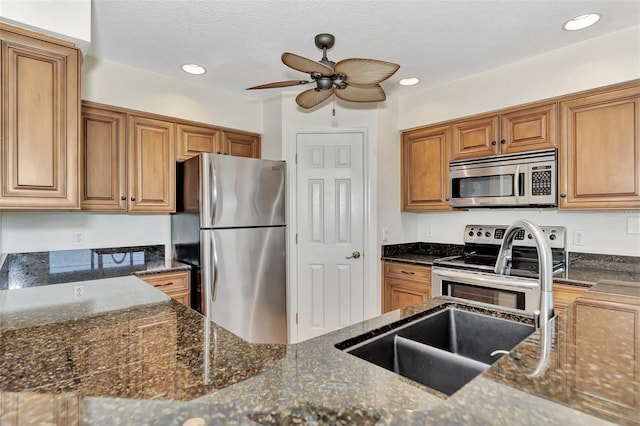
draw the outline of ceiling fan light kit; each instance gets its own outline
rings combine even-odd
[[[292,80],[269,83],[248,88],[248,90],[288,87],[315,83],[316,87],[307,90],[299,94],[296,98],[296,104],[305,109],[310,109],[323,102],[333,95],[344,101],[353,102],[377,102],[386,100],[384,91],[379,84],[393,75],[400,68],[398,64],[374,59],[356,58],[345,59],[337,62],[330,61],[326,55],[326,51],[334,46],[335,38],[332,34],[323,33],[315,36],[315,45],[324,52],[321,61],[315,61],[286,51],[281,58],[282,62],[290,68],[309,74],[311,80]]]

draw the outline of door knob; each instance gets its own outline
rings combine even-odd
[[[352,259],[350,258],[358,259],[362,256],[361,255],[359,251],[354,251],[352,255],[345,258],[348,259]]]

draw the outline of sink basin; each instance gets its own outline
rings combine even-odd
[[[490,356],[495,349],[509,351],[534,331],[533,325],[468,311],[453,307],[448,308],[407,323],[401,322],[395,328],[392,323],[390,331],[359,343],[346,347],[342,344],[335,345],[355,356],[418,382],[450,396],[497,360],[501,356]]]

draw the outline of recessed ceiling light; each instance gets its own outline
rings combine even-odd
[[[404,78],[400,80],[399,79],[399,84],[405,86],[410,86],[418,84],[420,80],[417,78],[414,77],[410,78]]]
[[[588,14],[580,15],[566,22],[563,27],[566,30],[571,31],[583,29],[588,27],[596,23],[600,20],[601,16],[596,13],[590,13]]]
[[[196,64],[190,63],[192,64],[186,64],[182,65],[182,70],[187,73],[197,75],[203,74],[207,71],[206,70],[203,66]]]

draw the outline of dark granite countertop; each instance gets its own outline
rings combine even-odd
[[[141,275],[166,272],[176,270],[189,270],[191,266],[165,258],[163,245],[146,246],[88,249],[23,253],[3,254],[0,260],[1,264],[0,273],[0,290],[23,288],[78,281],[82,281],[131,275]]]
[[[190,418],[202,418],[206,424],[289,424],[292,415],[322,424],[340,424],[414,424],[607,424],[606,420],[619,421],[615,414],[592,408],[572,386],[578,373],[567,359],[574,347],[567,337],[570,327],[565,310],[557,313],[550,367],[542,377],[529,379],[515,368],[506,356],[449,398],[335,348],[335,344],[376,330],[398,320],[444,307],[452,301],[438,297],[295,345],[251,345],[132,276],[84,282],[0,291],[0,424],[12,424],[20,418],[41,419],[55,417],[58,421],[88,425],[181,425]],[[584,335],[585,343],[595,357],[609,355],[597,333]],[[539,338],[537,331],[516,348],[527,363]],[[620,367],[615,362],[606,362],[607,372],[615,377]],[[82,299],[73,298],[78,285],[84,286]],[[627,378],[625,385],[637,390],[639,383]]]
[[[569,252],[569,264],[565,271],[554,276],[555,282],[571,285],[584,286],[591,286],[601,280],[640,282],[640,257]],[[461,255],[463,245],[428,243],[418,242],[383,246],[381,260],[425,265],[430,267],[436,259],[448,256]]]

